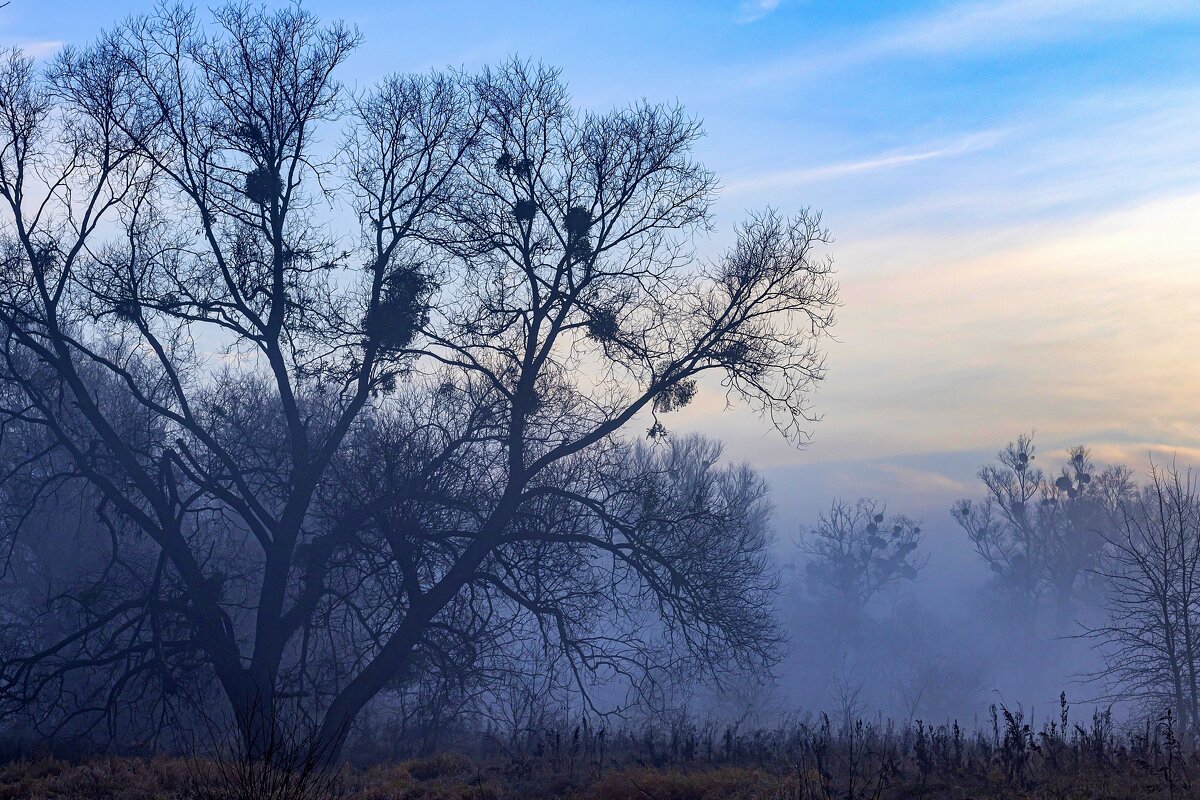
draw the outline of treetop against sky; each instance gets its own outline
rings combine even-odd
[[[727,247],[733,220],[769,202],[787,213],[808,206],[821,210],[833,234],[844,308],[815,410],[825,415],[807,452],[799,454],[749,413],[717,416],[725,398],[703,392],[675,425],[712,431],[729,440],[731,454],[778,467],[885,459],[872,487],[831,485],[815,492],[927,493],[971,478],[951,452],[989,453],[1001,438],[1035,428],[1046,449],[1088,441],[1099,458],[1140,462],[1149,450],[1192,454],[1200,450],[1200,423],[1191,408],[1199,387],[1187,344],[1200,334],[1199,248],[1190,232],[1200,206],[1200,157],[1192,133],[1200,123],[1199,6],[1186,2],[979,0],[975,2],[823,2],[796,0],[732,0],[717,2],[547,4],[308,2],[304,7],[325,19],[343,19],[366,34],[342,75],[349,84],[367,87],[380,73],[496,63],[513,54],[560,67],[579,107],[602,110],[638,99],[681,102],[705,123],[697,154],[722,180],[716,232],[707,243],[714,255]],[[149,11],[149,3],[119,0],[97,17],[94,6],[71,0],[44,7],[18,0],[0,11],[0,40],[44,57],[68,43],[84,43],[121,16]]]

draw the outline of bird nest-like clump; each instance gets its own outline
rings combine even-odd
[[[249,200],[259,206],[267,206],[280,196],[282,188],[282,183],[277,173],[267,167],[259,167],[246,174],[244,193]]]
[[[386,279],[378,302],[366,315],[364,321],[364,331],[369,339],[385,349],[402,349],[410,344],[419,330],[428,320],[428,300],[434,288],[431,279],[415,270],[406,269],[395,272]]]

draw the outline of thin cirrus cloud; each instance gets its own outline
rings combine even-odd
[[[743,77],[746,84],[762,84],[793,80],[819,73],[851,68],[890,58],[979,53],[1020,44],[1035,44],[1085,38],[1109,28],[1124,29],[1132,25],[1153,25],[1200,17],[1200,4],[1191,1],[1169,0],[994,0],[987,2],[959,2],[927,14],[887,20],[848,43],[840,43],[836,49],[824,49],[782,59],[753,70]]]
[[[1003,139],[1005,132],[1001,130],[986,130],[967,134],[945,143],[889,152],[861,159],[794,169],[776,170],[733,180],[726,185],[724,190],[727,195],[738,195],[791,187],[844,176],[892,169],[928,161],[958,157],[991,148]]]
[[[58,40],[39,40],[37,41],[29,41],[17,42],[9,46],[11,46],[23,52],[25,56],[38,60],[44,59],[54,55],[65,46],[65,42]]]
[[[776,10],[780,4],[780,0],[743,0],[739,6],[737,21],[741,24],[748,24],[759,20]]]
[[[902,24],[892,32],[879,35],[867,41],[863,49],[867,54],[944,53],[1010,43],[1014,41],[1051,41],[1090,35],[1100,26],[1166,22],[1183,16],[1197,16],[1196,3],[1161,0],[1146,2],[1135,0],[1056,0],[1001,0],[997,2],[970,2],[950,6],[939,12]]]

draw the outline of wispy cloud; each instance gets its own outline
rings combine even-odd
[[[746,24],[754,22],[766,16],[776,10],[780,4],[780,0],[741,0],[737,20],[739,24]]]
[[[1197,16],[1196,4],[1163,0],[1144,2],[1137,0],[999,0],[991,2],[971,2],[952,5],[939,12],[912,20],[864,43],[863,54],[945,53],[1020,41],[1050,41],[1087,35],[1094,27],[1135,22],[1161,22],[1185,16]]]
[[[796,186],[842,176],[892,169],[926,161],[960,156],[992,147],[1003,138],[1004,132],[996,129],[968,134],[950,142],[911,149],[894,151],[858,160],[801,168],[777,170],[732,181],[724,188],[728,195],[744,194],[765,190]]]
[[[977,0],[949,5],[931,13],[886,21],[855,40],[839,43],[836,49],[814,50],[810,47],[804,56],[783,59],[750,74],[747,82],[756,83],[793,79],[816,73],[844,69],[888,58],[922,56],[942,56],[959,53],[977,53],[1020,44],[1042,44],[1086,37],[1106,28],[1143,24],[1160,24],[1178,20],[1200,18],[1200,5],[1190,0]]]
[[[38,41],[20,41],[6,45],[9,47],[16,47],[23,51],[26,56],[36,59],[43,59],[54,55],[65,46],[65,42],[57,40],[40,40]]]
[[[862,215],[864,202],[870,209],[865,216],[838,226],[851,242],[878,247],[883,254],[898,244],[891,238],[917,230],[936,229],[951,237],[982,241],[993,232],[1031,223],[1055,226],[1091,215],[1200,189],[1200,157],[1192,143],[1192,133],[1200,123],[1200,87],[1166,87],[1147,90],[1139,88],[1111,89],[995,121],[1002,138],[959,159],[946,158],[915,175],[900,169],[866,181],[819,187],[822,198],[854,196]],[[945,149],[934,144],[925,150]]]

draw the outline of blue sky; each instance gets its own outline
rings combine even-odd
[[[793,451],[745,411],[723,412],[723,398],[712,392],[676,418],[676,428],[714,430],[728,439],[730,452],[770,470],[785,535],[833,495],[879,494],[943,527],[950,500],[974,489],[974,467],[1013,436],[1033,429],[1048,456],[1072,443],[1090,443],[1101,458],[1144,464],[1149,453],[1178,453],[1181,461],[1200,462],[1200,239],[1200,2],[1077,0],[990,0],[888,3],[847,0],[544,3],[384,2],[304,2],[316,14],[357,24],[366,38],[343,77],[363,86],[386,72],[493,63],[515,54],[560,66],[580,106],[604,108],[642,98],[681,102],[707,124],[699,154],[724,183],[711,250],[726,244],[733,220],[760,206],[821,208],[832,233],[845,305],[816,407],[824,415],[807,450]],[[148,2],[14,1],[0,12],[0,39],[41,54],[92,37],[102,25],[150,7]]]

